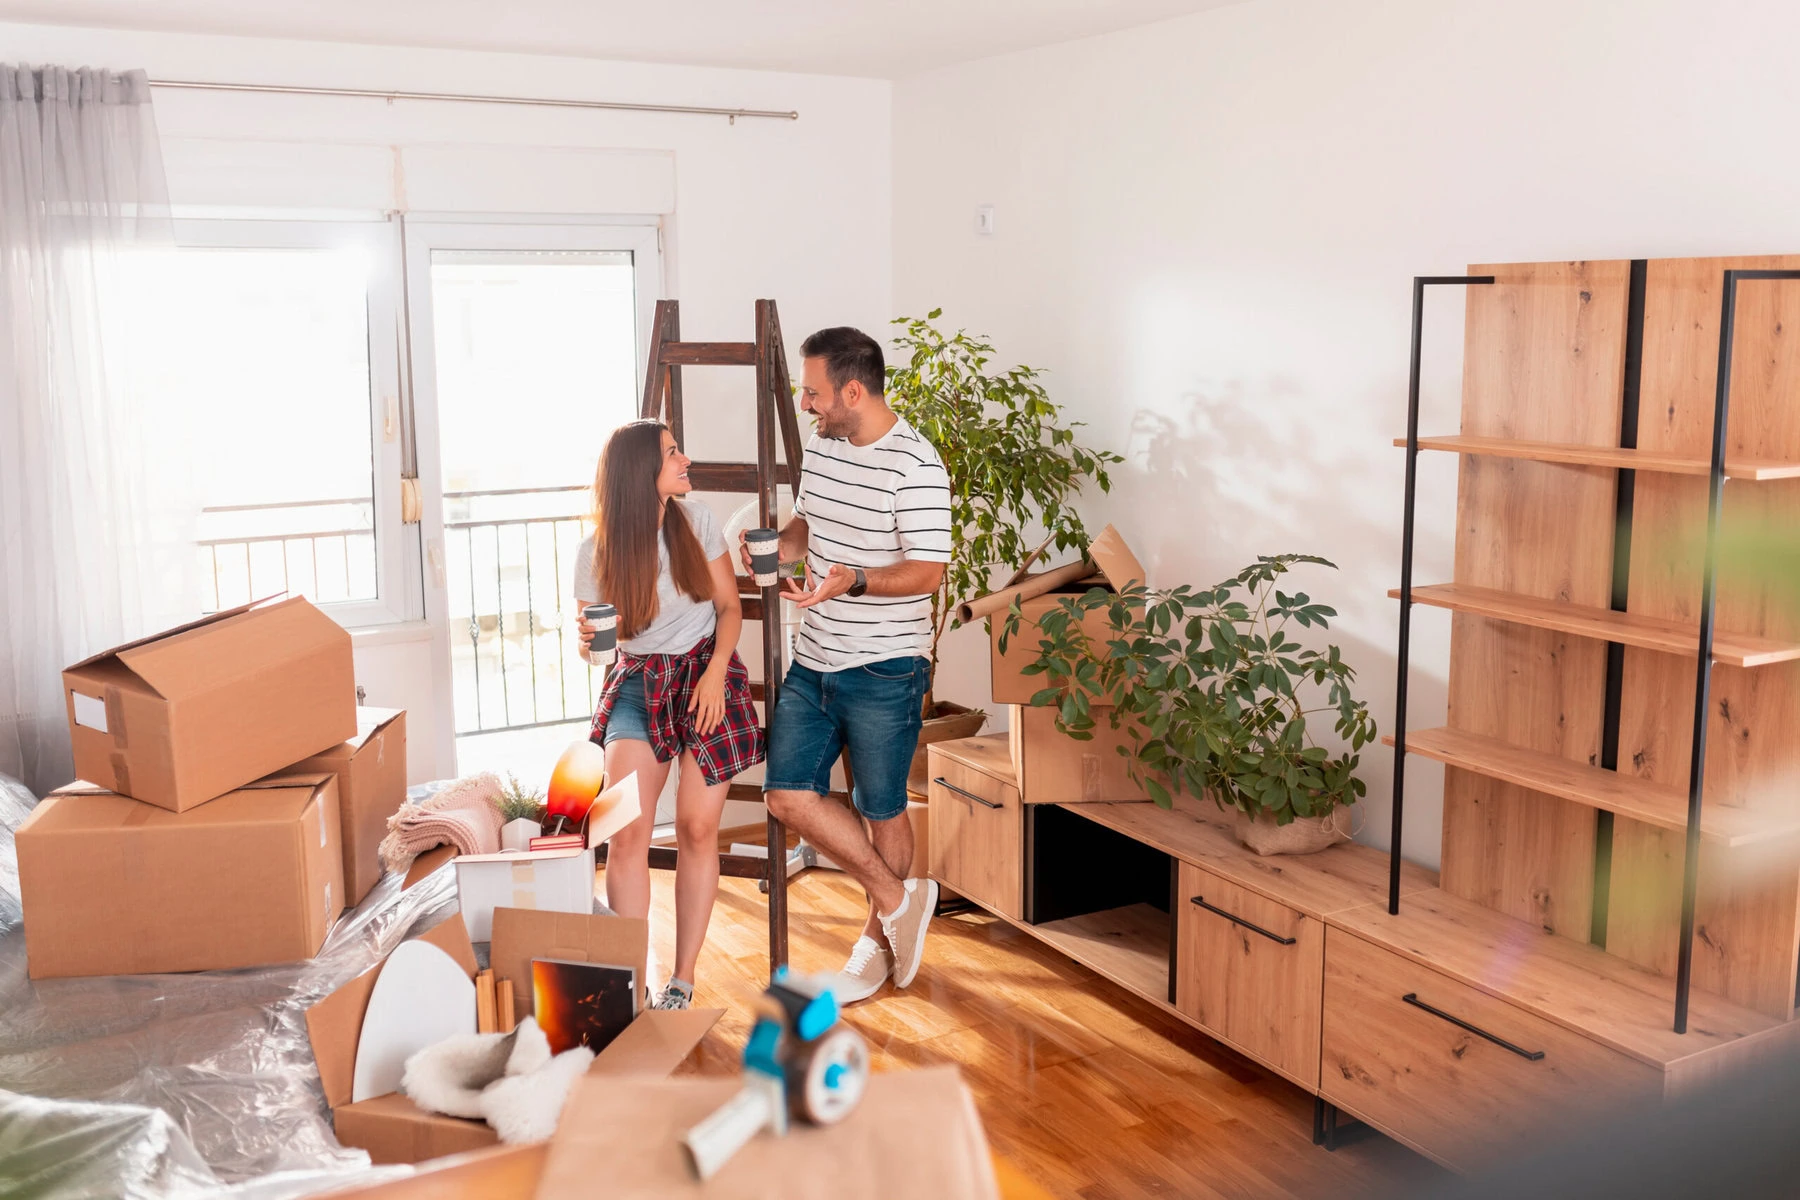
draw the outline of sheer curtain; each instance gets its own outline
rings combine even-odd
[[[18,777],[39,794],[69,779],[72,771],[60,677],[62,667],[112,644],[194,615],[196,558],[187,521],[158,480],[185,474],[179,463],[159,459],[160,438],[134,412],[123,332],[132,316],[120,278],[130,255],[170,241],[166,183],[145,73],[0,65],[0,629],[0,773]]]

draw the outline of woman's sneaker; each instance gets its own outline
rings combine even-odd
[[[868,999],[877,993],[892,971],[892,956],[873,938],[861,936],[857,941],[846,964],[836,978],[833,989],[840,1006]]]
[[[692,989],[672,980],[650,1007],[655,1010],[686,1010],[691,1008],[693,1000]]]

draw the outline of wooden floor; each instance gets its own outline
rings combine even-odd
[[[1128,994],[1012,927],[984,913],[935,920],[920,975],[903,993],[888,987],[846,1017],[873,1044],[877,1071],[946,1062],[958,1064],[974,1093],[993,1149],[1053,1195],[1084,1198],[1398,1195],[1442,1176],[1437,1167],[1372,1132],[1331,1154],[1311,1144],[1313,1098]],[[749,1005],[767,978],[766,903],[753,881],[726,879],[699,970],[697,1003],[728,1010],[701,1048],[695,1071],[735,1075],[747,1033]],[[796,878],[790,891],[792,964],[798,972],[837,970],[865,917],[863,895],[846,876],[816,869]],[[673,954],[673,875],[656,872],[652,937],[664,977]]]

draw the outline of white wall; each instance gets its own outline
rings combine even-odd
[[[1480,262],[1790,252],[1800,248],[1800,159],[1791,153],[1800,89],[1791,49],[1800,42],[1800,8],[1779,0],[1255,0],[1186,19],[943,70],[895,86],[895,303],[906,314],[944,305],[947,320],[992,334],[1005,355],[1050,369],[1051,394],[1090,426],[1088,440],[1130,455],[1113,495],[1091,498],[1084,512],[1118,524],[1160,585],[1213,582],[1260,553],[1314,551],[1341,565],[1306,582],[1343,614],[1333,629],[1384,729],[1391,728],[1395,631],[1403,458],[1389,440],[1404,431],[1410,278]],[[1427,311],[1426,432],[1456,429],[1461,297],[1441,295]],[[1417,567],[1421,581],[1449,578],[1456,474],[1448,455],[1423,458]],[[1448,619],[1418,610],[1411,710],[1414,726],[1442,723]],[[1429,864],[1439,859],[1441,772],[1414,763],[1404,851]],[[1390,756],[1366,753],[1367,842],[1388,844]],[[985,698],[985,653],[967,635],[940,691],[966,702]],[[976,237],[973,212],[984,202],[997,206],[997,235]]]
[[[495,194],[494,161],[542,175],[512,188],[561,213],[666,212],[625,155],[672,155],[674,168],[673,212],[663,218],[667,294],[681,299],[683,335],[700,340],[749,340],[755,298],[777,298],[790,353],[814,327],[845,323],[880,328],[890,312],[890,86],[885,81],[606,62],[556,57],[408,49],[0,23],[0,60],[145,68],[155,78],[563,97],[800,111],[796,122],[477,105],[171,91],[154,95],[159,129],[169,146],[171,196],[177,204],[217,201],[220,187],[234,182],[263,199],[293,187],[294,205],[360,202],[371,190],[347,184],[354,163],[379,171],[389,146],[448,152],[430,156],[439,195],[456,188],[459,161],[469,193]],[[358,672],[372,703],[410,709],[411,772],[416,780],[449,774],[449,699],[432,687],[432,644],[418,628],[358,637]],[[689,450],[698,457],[748,459],[754,456],[748,372],[691,371],[687,389]],[[405,184],[376,179],[372,203],[383,207],[406,195]],[[595,178],[593,151],[621,151],[616,176]]]

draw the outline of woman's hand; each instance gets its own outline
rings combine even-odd
[[[597,630],[595,625],[584,618],[578,618],[578,628],[581,653],[585,655],[588,651],[591,641]]]
[[[690,699],[689,712],[693,715],[695,731],[703,736],[710,734],[722,721],[725,711],[725,670],[709,667],[701,676]]]

